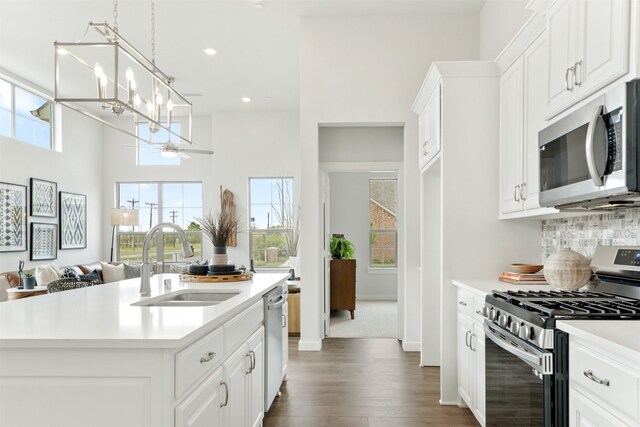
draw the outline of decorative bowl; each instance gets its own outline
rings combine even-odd
[[[539,272],[543,267],[543,265],[521,264],[512,264],[510,265],[511,271],[518,273],[531,274]]]
[[[588,283],[592,275],[589,261],[586,257],[579,253],[569,249],[563,249],[549,256],[544,266],[544,275],[549,284],[556,289],[572,291],[580,288]]]
[[[209,265],[190,264],[187,270],[189,274],[194,275],[206,275],[208,271]]]
[[[218,273],[223,272],[231,272],[235,271],[235,265],[219,264],[221,265],[209,265],[208,270],[210,272]]]

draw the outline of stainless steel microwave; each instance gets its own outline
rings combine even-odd
[[[539,132],[539,167],[540,205],[544,207],[606,209],[621,207],[640,206],[640,152],[639,148],[640,110],[640,80],[633,80],[615,88]]]

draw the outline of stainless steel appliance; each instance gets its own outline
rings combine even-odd
[[[267,412],[279,391],[282,382],[283,346],[283,311],[282,307],[286,301],[286,297],[281,286],[278,286],[264,296],[265,341],[265,359],[266,369],[265,392],[265,412]]]
[[[639,148],[640,92],[640,80],[633,80],[615,88],[539,132],[540,206],[552,206],[562,208],[576,208],[603,209],[640,205],[640,152]]]
[[[640,247],[598,247],[590,265],[596,274],[595,286],[589,291],[522,291],[494,292],[486,297],[483,313],[487,318],[484,323],[486,354],[486,416],[487,426],[503,426],[507,425],[556,427],[568,425],[568,335],[555,328],[556,321],[570,319],[619,319],[640,320]]]

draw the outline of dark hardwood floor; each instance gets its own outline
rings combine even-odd
[[[297,347],[298,338],[290,338],[288,380],[281,388],[282,395],[277,397],[270,410],[265,416],[264,427],[388,427],[447,426],[478,426],[476,420],[468,409],[439,405],[439,368],[419,368],[419,353],[405,353],[396,339],[326,338],[321,352],[298,352]]]

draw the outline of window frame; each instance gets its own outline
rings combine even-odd
[[[248,189],[247,193],[248,195],[248,216],[247,221],[249,232],[249,259],[253,259],[253,233],[254,229],[251,228],[252,209],[251,192],[251,180],[291,180],[291,195],[292,213],[295,205],[294,188],[294,176],[250,176],[247,181]],[[253,266],[258,271],[269,271],[273,272],[282,271],[288,271],[289,267],[283,266],[277,267]],[[276,233],[285,233],[291,229],[280,228],[278,229],[256,229],[257,232]],[[270,205],[273,206],[273,200]]]
[[[158,205],[154,208],[157,212],[157,224],[165,222],[164,216],[162,212],[164,210],[163,195],[163,184],[200,184],[201,188],[201,202],[202,206],[200,207],[204,212],[204,185],[202,181],[116,181],[115,199],[114,206],[117,206],[121,196],[120,186],[123,184],[153,184],[157,185],[157,201]],[[136,235],[145,236],[148,231],[134,231],[122,232],[119,227],[130,227],[128,226],[116,226],[115,245],[115,256],[118,261],[122,261],[120,257],[120,240],[121,234],[130,235]],[[160,257],[162,252],[164,252],[164,248],[161,250],[159,245],[156,245],[155,262],[166,264],[171,264],[175,262],[171,261],[166,261]],[[203,246],[205,237],[202,231],[190,231],[183,229],[188,236],[196,233],[200,233],[201,241],[200,258],[203,258]],[[164,236],[176,233],[172,231],[167,232],[159,229],[155,236],[156,241],[162,240],[164,246]]]
[[[370,220],[370,210],[368,209],[369,218],[368,219],[369,224],[368,231],[368,263],[367,268],[369,273],[381,273],[385,271],[398,270],[398,212],[395,213],[395,228],[372,228]],[[395,263],[391,266],[379,266],[373,265],[373,255],[372,234],[373,232],[394,233],[394,243]],[[372,199],[371,194],[371,181],[395,181],[395,194],[396,208],[397,210],[399,197],[398,196],[398,177],[369,177],[368,196],[368,204],[370,205]]]
[[[15,78],[13,78],[3,73],[0,73],[0,79],[10,85],[10,98],[11,104],[9,112],[11,117],[10,122],[11,130],[10,135],[0,135],[2,137],[14,140],[35,147],[52,151],[61,151],[58,140],[60,140],[59,131],[61,127],[59,122],[61,116],[59,107],[54,101],[53,97],[49,94],[36,88],[32,85]],[[16,111],[16,87],[30,94],[46,100],[50,103],[50,113],[51,115],[49,123],[49,142],[48,147],[43,147],[32,142],[23,140],[16,137],[16,117],[18,114]]]

